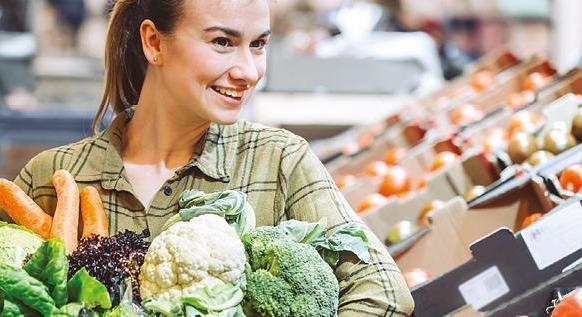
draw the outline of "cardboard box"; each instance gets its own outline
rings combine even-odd
[[[443,316],[459,310],[469,303],[479,311],[484,312],[499,308],[501,304],[513,299],[561,274],[564,269],[582,257],[582,246],[579,242],[582,234],[579,229],[582,225],[582,206],[578,199],[573,199],[559,206],[531,226],[515,234],[507,228],[501,228],[470,245],[471,259],[459,266],[435,279],[411,289],[416,305],[414,316]]]
[[[469,249],[473,242],[501,227],[506,227],[517,231],[525,218],[531,213],[545,211],[547,198],[536,188],[544,185],[540,182],[526,180],[498,199],[504,203],[489,207],[469,209],[463,199],[458,197],[448,202],[446,206],[436,211],[432,218],[433,222],[430,232],[417,241],[410,249],[400,255],[396,256],[396,261],[401,271],[407,271],[417,267],[425,270],[433,276],[438,276],[469,260],[471,256]],[[441,256],[446,253],[446,257]]]

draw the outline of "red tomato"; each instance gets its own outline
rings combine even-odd
[[[456,125],[466,125],[482,119],[484,115],[482,111],[478,109],[478,106],[471,104],[465,104],[453,109],[450,113],[450,118],[452,123]]]
[[[359,204],[357,210],[359,213],[378,207],[387,203],[388,199],[382,195],[377,193],[373,193],[365,197],[363,201]]]
[[[520,230],[522,230],[529,226],[540,219],[543,215],[543,213],[538,212],[530,215],[525,218],[521,225]]]
[[[390,149],[386,152],[386,153],[384,157],[384,162],[389,165],[397,165],[399,161],[403,159],[406,156],[407,152],[405,149],[399,147],[395,147]]]
[[[452,163],[458,159],[457,155],[453,153],[448,151],[444,151],[437,154],[433,160],[431,167],[431,171],[433,172],[441,169],[447,166]]]
[[[579,192],[582,186],[582,165],[576,164],[565,169],[561,174],[559,178],[559,181],[562,188],[575,193]]]
[[[538,89],[546,85],[551,79],[551,77],[545,74],[543,74],[539,72],[534,72],[530,74],[529,74],[525,80],[523,84],[523,88],[525,89],[534,90]]]
[[[394,195],[401,195],[406,193],[410,191],[411,185],[411,181],[405,169],[399,166],[390,166],[379,189],[379,193],[387,197]]]
[[[437,210],[444,206],[446,203],[440,200],[433,200],[433,201],[425,206],[424,206],[418,219],[419,219],[419,223],[424,226],[430,226],[431,224],[430,216]]]
[[[409,288],[411,288],[426,281],[430,280],[430,275],[425,271],[419,268],[415,268],[403,273],[406,283]]]
[[[385,163],[382,161],[373,161],[367,165],[365,170],[365,174],[369,176],[385,176],[388,172],[388,170],[389,166]]]
[[[507,136],[506,132],[502,129],[497,128],[492,130],[487,131],[486,135],[482,142],[482,146],[485,152],[490,153],[495,151],[506,147],[508,142],[507,140]]]
[[[351,142],[344,144],[342,147],[342,153],[345,155],[352,155],[358,152],[360,149],[359,145],[355,142]]]
[[[471,77],[470,82],[471,86],[478,92],[486,89],[492,86],[495,82],[495,76],[492,72],[487,70],[483,70],[475,74]]]
[[[338,177],[337,181],[336,179],[336,184],[339,189],[347,188],[348,187],[352,185],[356,182],[356,177],[353,175],[347,174],[349,175],[345,175]]]
[[[542,123],[542,119],[537,113],[528,111],[520,111],[510,117],[508,124],[507,131],[510,137],[514,134],[519,132],[533,133],[540,127]]]
[[[578,317],[582,316],[582,289],[578,288],[573,291],[564,297],[564,298],[556,307],[553,311],[551,317]]]

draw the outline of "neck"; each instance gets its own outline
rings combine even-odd
[[[208,129],[210,122],[195,118],[183,111],[183,106],[172,104],[174,99],[164,97],[155,89],[148,89],[146,80],[142,89],[142,93],[132,120],[128,124],[124,136],[122,151],[123,161],[131,164],[156,165],[162,168],[176,169],[188,163],[194,153],[197,145]]]

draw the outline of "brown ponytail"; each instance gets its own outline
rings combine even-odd
[[[148,63],[143,52],[140,34],[141,23],[146,19],[152,20],[160,32],[166,34],[171,33],[182,12],[183,0],[117,0],[111,12],[105,50],[105,86],[103,96],[98,110],[93,121],[93,130],[97,132],[110,105],[116,115],[138,102]]]

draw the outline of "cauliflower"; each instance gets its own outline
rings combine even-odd
[[[183,295],[187,295],[197,289],[228,283],[237,284],[245,279],[244,271],[246,262],[245,249],[239,237],[233,228],[226,222],[224,218],[213,214],[206,214],[194,218],[187,222],[179,222],[173,225],[153,240],[145,258],[139,278],[140,282],[140,293],[142,298],[154,297],[165,300],[170,300]]]

